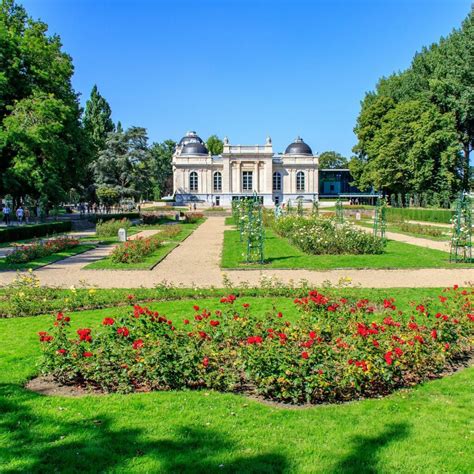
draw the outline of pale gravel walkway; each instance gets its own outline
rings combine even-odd
[[[81,270],[85,265],[106,255],[110,251],[110,247],[102,247],[48,266],[35,272],[43,284],[67,287],[80,284],[81,281],[104,288],[123,288],[152,287],[164,281],[177,286],[222,287],[224,272],[235,285],[244,282],[257,285],[262,278],[276,278],[286,283],[292,282],[296,283],[303,279],[316,287],[327,281],[337,284],[341,278],[350,278],[353,284],[365,287],[383,288],[394,287],[441,287],[474,281],[474,269],[355,270],[333,270],[323,271],[301,270],[230,270],[222,271],[219,266],[225,227],[225,217],[210,217],[174,250],[152,271],[131,271]],[[14,278],[14,272],[0,273],[0,284],[6,284]]]

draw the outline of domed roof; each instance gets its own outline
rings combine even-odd
[[[204,144],[199,142],[191,142],[184,145],[181,151],[182,156],[183,155],[206,155],[208,154],[208,150]]]
[[[292,143],[286,148],[285,153],[286,154],[301,155],[312,155],[313,153],[311,148],[304,142],[302,138],[298,136],[293,143]]]
[[[195,131],[190,131],[186,133],[186,134],[180,141],[178,145],[182,146],[186,145],[190,143],[199,143],[204,144],[203,140],[197,135]]]

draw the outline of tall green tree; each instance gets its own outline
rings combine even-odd
[[[153,143],[149,150],[149,162],[148,167],[151,178],[151,189],[150,196],[155,199],[159,199],[164,196],[172,193],[173,189],[173,184],[172,157],[176,146],[176,142],[172,140],[166,140],[161,143]]]
[[[206,145],[208,149],[211,153],[213,155],[218,155],[222,153],[223,149],[223,141],[219,139],[217,135],[212,135],[206,140]]]
[[[89,136],[95,152],[97,154],[104,149],[108,133],[114,131],[115,127],[111,117],[111,108],[105,98],[100,94],[96,85],[94,85],[89,98],[86,103],[83,119],[84,129]]]
[[[34,198],[57,202],[66,194],[71,184],[80,181],[90,156],[90,148],[80,120],[81,112],[77,95],[71,85],[73,66],[70,56],[63,52],[60,37],[47,35],[47,24],[29,17],[25,9],[11,0],[3,0],[0,4],[0,194],[11,194],[17,199],[28,194]]]
[[[319,168],[329,168],[333,169],[340,168],[346,168],[348,164],[348,159],[339,153],[332,151],[324,151],[319,156]]]

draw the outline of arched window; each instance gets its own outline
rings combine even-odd
[[[282,189],[282,178],[281,173],[277,172],[274,172],[273,175],[273,190],[276,191],[281,191]]]
[[[214,192],[218,192],[222,191],[222,176],[221,172],[215,172],[213,178],[213,184]]]
[[[189,176],[189,188],[191,192],[196,191],[198,191],[198,176],[197,172],[193,171],[192,171]]]
[[[305,190],[305,175],[303,171],[298,171],[296,175],[296,191],[299,192],[304,192]]]

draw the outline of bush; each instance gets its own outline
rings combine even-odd
[[[405,220],[423,221],[430,222],[450,224],[453,215],[453,211],[446,209],[432,209],[410,208],[402,208],[388,207],[386,210],[386,217],[388,222],[399,222]]]
[[[124,218],[120,220],[113,219],[105,221],[99,220],[96,226],[96,237],[110,237],[117,236],[119,228],[124,228],[128,230],[132,224],[130,220]]]
[[[112,261],[116,263],[125,263],[127,264],[141,262],[149,255],[156,251],[162,244],[161,240],[155,236],[147,238],[143,238],[139,237],[135,239],[120,244],[115,247],[111,254]]]
[[[267,315],[252,314],[249,304],[238,305],[234,294],[222,298],[220,307],[212,312],[195,306],[179,330],[169,318],[135,304],[129,315],[104,319],[100,329],[80,328],[73,337],[70,331],[70,318],[61,313],[56,316],[51,330],[39,332],[43,353],[42,371],[62,383],[85,385],[107,391],[130,392],[134,391],[203,388],[230,391],[253,387],[258,394],[275,401],[296,403],[338,401],[383,395],[401,387],[409,387],[421,381],[441,375],[451,362],[472,350],[472,338],[474,331],[473,290],[460,291],[456,287],[444,291],[437,301],[417,305],[413,316],[400,314],[393,299],[387,299],[378,307],[365,299],[349,301],[343,298],[331,299],[313,290],[305,297],[294,300],[301,313],[298,322],[290,323],[276,310]]]
[[[357,229],[351,224],[347,223],[341,224],[336,223],[333,219],[313,218],[309,219],[302,217],[290,216],[286,216],[275,220],[273,226],[275,231],[280,235],[287,238],[295,245],[306,253],[318,255],[331,254],[339,255],[344,254],[378,254],[383,253],[385,244],[384,240],[367,232]]]
[[[63,222],[55,222],[22,226],[8,227],[0,229],[0,243],[33,238],[41,237],[58,233],[68,232],[72,230],[72,225],[71,221],[65,221]]]
[[[188,223],[196,223],[202,219],[204,218],[204,214],[199,212],[186,212],[185,214],[184,212],[185,220]]]
[[[402,231],[411,233],[415,234],[426,235],[434,237],[442,237],[445,235],[446,229],[444,229],[430,225],[415,224],[413,223],[402,222],[398,225]]]
[[[141,216],[143,224],[148,225],[152,225],[161,224],[166,222],[175,221],[176,214],[179,214],[179,210],[173,213],[168,211],[169,212],[150,212],[142,213]]]
[[[119,213],[105,214],[101,214],[91,215],[87,217],[89,221],[96,223],[99,221],[105,222],[110,220],[133,219],[139,219],[141,215],[137,212],[130,212],[128,213]]]
[[[67,237],[60,237],[62,238],[53,239],[42,242],[35,242],[29,245],[21,246],[10,252],[6,256],[5,261],[9,264],[18,264],[25,263],[66,250],[78,246],[81,241]]]

